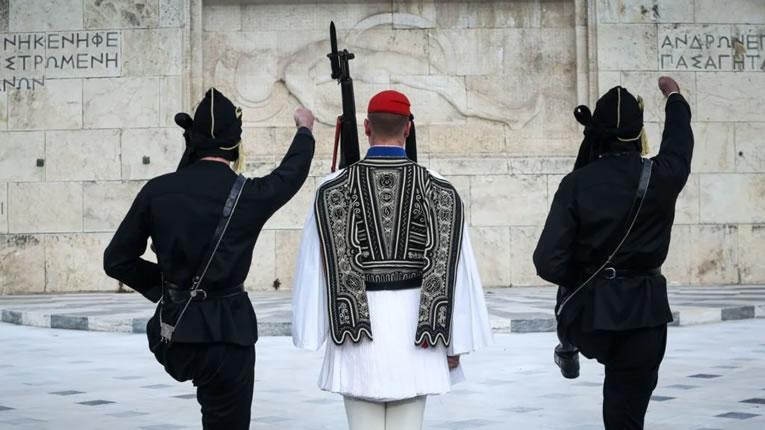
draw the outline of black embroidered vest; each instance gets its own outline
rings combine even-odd
[[[449,345],[455,281],[462,237],[463,209],[461,200],[451,184],[430,174],[427,169],[405,158],[367,158],[350,166],[335,178],[321,185],[317,192],[315,209],[325,268],[331,335],[334,342],[339,345],[348,338],[357,343],[364,336],[372,340],[369,310],[366,293],[367,289],[395,289],[421,286],[421,302],[415,341],[416,345]]]

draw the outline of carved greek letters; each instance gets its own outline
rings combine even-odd
[[[721,25],[667,25],[659,28],[659,64],[661,70],[704,71],[765,71],[765,51],[764,47],[765,35],[761,27],[743,25],[739,26]]]
[[[119,76],[121,72],[121,55],[120,51],[121,35],[119,31],[102,30],[104,31],[80,31],[37,33],[8,33],[0,34],[0,92],[14,89],[32,90],[45,85],[45,80],[51,78],[90,77],[108,77]]]

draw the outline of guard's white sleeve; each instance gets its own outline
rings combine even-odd
[[[458,355],[472,352],[493,343],[493,337],[490,324],[481,281],[471,243],[467,223],[463,229],[463,236],[460,256],[457,271],[455,286],[450,345],[447,351],[447,355]]]
[[[300,348],[312,350],[318,350],[325,342],[328,332],[328,319],[326,301],[326,286],[317,225],[314,211],[310,210],[304,227],[298,256],[293,288],[292,309],[292,336],[294,345]]]

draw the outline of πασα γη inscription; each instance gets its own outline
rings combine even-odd
[[[660,27],[658,40],[659,46],[659,64],[661,70],[706,71],[712,72],[733,71],[765,71],[765,29],[756,26],[736,25],[669,25]]]

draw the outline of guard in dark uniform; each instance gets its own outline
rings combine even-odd
[[[278,167],[270,175],[245,180],[231,169],[230,162],[242,161],[241,140],[241,111],[219,92],[212,88],[199,105],[193,119],[180,113],[176,121],[186,129],[187,149],[179,170],[150,180],[139,193],[104,254],[105,272],[160,305],[147,327],[150,348],[169,374],[179,381],[192,380],[196,387],[204,429],[249,429],[254,377],[255,352],[254,345],[257,340],[256,316],[243,284],[250,268],[255,242],[265,222],[297,193],[307,177],[314,152],[314,140],[311,131],[315,119],[309,110],[299,107],[295,113],[297,132],[287,153]],[[158,265],[142,259],[148,238],[152,238],[152,248],[157,255]],[[218,238],[215,245],[211,244],[212,237]]]
[[[658,155],[649,160],[641,158],[647,151],[643,119],[642,101],[621,87],[614,87],[598,101],[593,115],[584,105],[576,109],[577,119],[585,125],[585,137],[574,170],[563,179],[555,195],[548,218],[534,254],[534,263],[540,277],[559,286],[558,297],[559,336],[564,344],[556,350],[556,361],[561,361],[564,376],[577,377],[578,369],[567,367],[577,350],[565,347],[571,344],[589,358],[594,358],[605,365],[603,419],[607,430],[642,429],[649,401],[658,379],[658,371],[665,352],[668,323],[673,320],[667,297],[667,282],[660,269],[667,256],[677,199],[690,173],[693,142],[690,107],[671,78],[662,77],[658,85],[667,98],[665,126]],[[647,188],[642,199],[636,194],[641,178],[646,179]],[[642,204],[638,210],[635,205],[639,200]],[[618,248],[612,259],[608,257]]]

